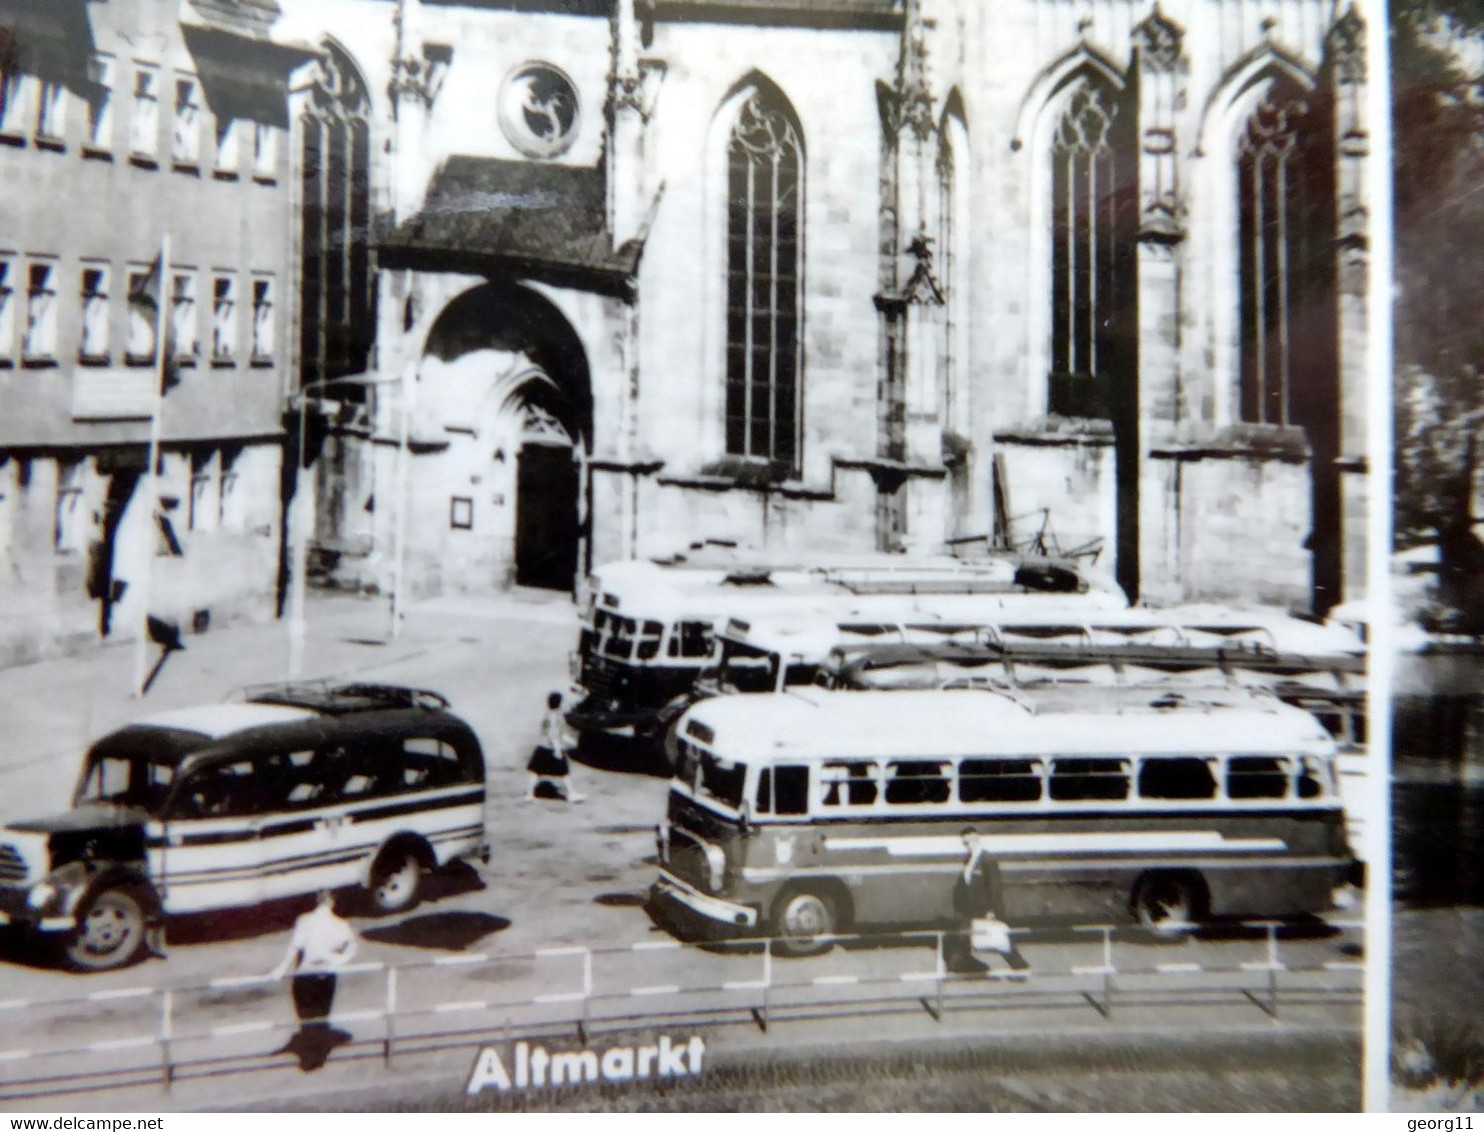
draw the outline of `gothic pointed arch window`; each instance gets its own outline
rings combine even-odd
[[[1081,417],[1108,417],[1111,410],[1111,383],[1118,365],[1121,338],[1130,338],[1134,332],[1126,323],[1134,289],[1128,275],[1130,235],[1127,213],[1135,166],[1128,142],[1128,114],[1113,84],[1095,75],[1086,75],[1066,95],[1051,136],[1051,366],[1048,409],[1052,413]]]
[[[776,469],[792,476],[799,472],[802,446],[802,362],[800,346],[803,190],[803,151],[800,133],[782,97],[759,88],[743,100],[727,144],[726,450],[731,455],[767,459]]]
[[[1325,382],[1333,328],[1325,326],[1331,305],[1326,202],[1331,194],[1329,149],[1315,96],[1288,77],[1273,78],[1245,120],[1236,148],[1239,207],[1241,362],[1240,419],[1247,423],[1275,425],[1304,424],[1311,415],[1304,400]]]
[[[370,102],[365,83],[349,57],[330,44],[321,57],[315,80],[300,121],[302,201],[301,256],[301,379],[304,384],[364,372],[374,331],[374,282],[370,259]]]

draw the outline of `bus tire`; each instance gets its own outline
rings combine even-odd
[[[775,953],[787,956],[799,957],[825,953],[834,946],[834,941],[826,938],[837,933],[845,919],[840,896],[822,887],[794,887],[784,891],[775,902],[772,919]]]
[[[397,840],[388,844],[380,851],[370,873],[368,886],[369,902],[374,913],[381,915],[392,915],[411,910],[420,902],[424,871],[428,866],[431,855],[425,847],[407,840]]]
[[[87,897],[77,916],[77,927],[65,944],[67,962],[74,968],[83,971],[101,971],[127,966],[139,958],[145,946],[148,902],[139,892],[126,887],[102,888]]]
[[[1140,927],[1161,936],[1175,936],[1192,928],[1206,915],[1207,889],[1199,874],[1188,871],[1150,871],[1140,876],[1132,891],[1131,910]]]

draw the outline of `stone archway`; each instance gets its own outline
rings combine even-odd
[[[517,585],[569,591],[586,562],[589,527],[586,463],[592,435],[591,392],[585,350],[565,318],[541,295],[518,285],[484,284],[453,299],[433,323],[420,367],[415,494],[430,501],[447,491],[447,518],[436,542],[439,557],[424,564],[439,589],[474,590]],[[433,547],[417,532],[408,541],[414,554]],[[441,502],[422,510],[441,516]]]

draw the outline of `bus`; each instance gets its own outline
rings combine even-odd
[[[795,566],[784,563],[629,561],[602,566],[590,576],[580,600],[580,630],[572,667],[574,705],[566,719],[580,733],[626,734],[648,739],[662,734],[685,707],[695,678],[719,659],[716,631],[730,619],[793,615],[816,606],[853,610],[866,619],[899,620],[925,611],[979,625],[1004,615],[1026,615],[1039,608],[1079,606],[1088,611],[1127,608],[1127,599],[1113,582],[1075,562],[1015,555],[979,560],[943,558],[911,559],[880,555],[843,559],[829,566]]]
[[[847,692],[810,689],[769,697],[721,697],[693,706],[682,720],[678,742],[682,760],[658,834],[660,874],[650,894],[655,918],[677,935],[712,939],[749,935],[774,938],[777,950],[798,955],[827,949],[835,933],[901,929],[954,922],[953,887],[966,861],[961,832],[972,829],[1001,869],[1005,920],[1131,921],[1165,934],[1214,918],[1287,917],[1319,913],[1333,906],[1357,875],[1338,792],[1335,741],[1310,714],[1276,701],[1189,706],[1155,695],[1141,709],[1041,711],[1026,697],[988,691]]]

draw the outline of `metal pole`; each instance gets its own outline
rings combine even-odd
[[[173,1034],[173,1000],[172,989],[167,987],[163,990],[161,1032],[162,1086],[168,1091],[173,1081],[173,1066],[170,1051]]]
[[[307,385],[299,392],[297,444],[295,459],[294,496],[289,518],[291,545],[290,551],[291,571],[288,599],[288,677],[292,680],[302,676],[306,625],[306,603],[308,547],[307,530],[307,498],[311,490],[306,473],[306,423],[308,392],[312,385]]]
[[[395,641],[399,637],[405,575],[407,515],[410,503],[410,429],[414,406],[416,383],[415,364],[410,364],[404,369],[401,381],[403,393],[402,415],[397,460],[396,498],[394,570],[390,603],[390,639]]]
[[[385,1018],[384,1063],[391,1065],[394,1036],[394,1017],[397,1001],[397,967],[388,965],[385,995]]]
[[[169,300],[167,288],[169,271],[169,235],[167,230],[161,241],[155,346],[156,360],[147,452],[147,464],[142,502],[145,512],[144,554],[140,582],[140,611],[139,634],[135,649],[132,698],[141,698],[148,672],[149,622],[155,552],[154,541],[157,536],[153,530],[158,499],[157,469],[161,441],[164,382],[167,370],[168,343],[166,333],[166,311]]]

